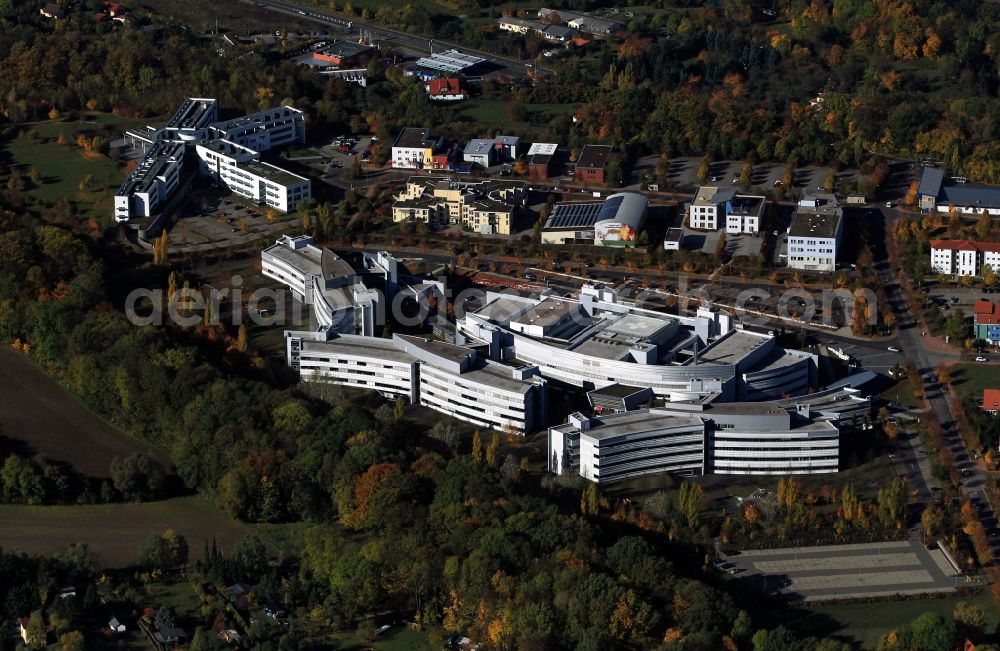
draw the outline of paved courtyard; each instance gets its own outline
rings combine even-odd
[[[940,549],[927,550],[916,539],[896,542],[745,551],[726,560],[745,570],[739,575],[749,582],[760,581],[760,587],[768,592],[779,590],[787,596],[808,601],[833,598],[870,597],[910,593],[946,592],[966,583],[965,577],[958,574]]]

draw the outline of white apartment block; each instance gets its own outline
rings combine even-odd
[[[688,210],[690,228],[706,230],[717,230],[724,225],[727,234],[755,234],[759,232],[763,218],[766,202],[763,196],[737,194],[733,189],[720,190],[718,187],[704,186],[699,188]]]
[[[187,148],[192,146],[199,160],[198,171],[226,188],[261,205],[267,205],[284,212],[292,211],[299,202],[311,196],[311,184],[307,179],[260,161],[259,152],[305,139],[304,115],[301,111],[287,106],[268,109],[228,121],[217,122],[218,109],[216,100],[207,98],[188,98],[161,129],[150,127],[140,131],[127,131],[126,140],[149,147],[144,158],[115,194],[115,221],[124,222],[132,218],[154,216],[177,190]]]
[[[1000,243],[981,242],[972,240],[932,240],[930,244],[931,248],[931,268],[935,273],[962,276],[977,276],[982,275],[983,268],[987,266],[996,271],[1000,271]]]
[[[835,271],[839,247],[842,239],[844,225],[843,212],[833,194],[823,194],[800,200],[787,233],[787,266],[791,268],[814,271]]]

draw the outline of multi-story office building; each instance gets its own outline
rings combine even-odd
[[[288,286],[299,300],[312,307],[312,316],[316,327],[338,333],[371,336],[377,335],[379,320],[387,302],[392,301],[398,288],[399,278],[397,261],[387,253],[363,254],[363,269],[357,269],[331,251],[315,246],[311,237],[306,236],[290,237],[285,235],[261,252],[262,274]],[[439,283],[424,283],[410,292],[416,300],[426,300],[428,296],[441,296]]]
[[[411,177],[393,205],[392,212],[394,222],[408,221],[422,222],[434,227],[441,227],[451,224],[462,224],[477,232],[510,235],[515,212],[522,206],[526,194],[524,181],[501,180],[469,181],[437,176],[433,177]]]
[[[548,428],[548,465],[550,472],[578,474],[594,482],[609,482],[645,474],[745,474],[749,475],[833,473],[839,469],[840,430],[866,428],[873,404],[853,389],[838,389],[804,396],[786,401],[727,403],[696,401],[668,403],[663,407],[589,418],[581,414],[573,414],[565,424]]]
[[[297,369],[303,381],[330,383],[375,391],[390,399],[401,397],[413,404],[417,403],[419,395],[418,385],[417,360],[388,339],[345,334],[335,336],[309,337],[302,333],[286,331],[286,354],[290,366]]]
[[[408,127],[401,130],[391,148],[391,164],[394,169],[434,169],[434,156],[443,146],[444,142],[442,138],[432,138],[428,129],[414,128]]]
[[[377,391],[388,398],[403,397],[412,404],[420,404],[458,419],[495,430],[523,434],[542,428],[547,422],[547,383],[538,373],[537,368],[508,366],[484,359],[473,349],[416,336],[394,335],[392,340],[339,334],[326,330],[306,332],[285,331],[286,355],[289,366],[298,370],[303,380],[338,384]]]
[[[993,270],[1000,271],[1000,243],[969,240],[931,240],[930,244],[931,250],[930,256],[931,268],[934,273],[962,276],[975,276],[982,275],[983,268],[988,265]]]
[[[621,303],[614,292],[585,285],[578,300],[551,295],[528,297],[488,292],[480,310],[466,312],[457,324],[458,342],[487,347],[492,360],[516,359],[539,367],[545,377],[590,390],[616,384],[651,388],[655,395],[673,400],[701,399],[718,395],[727,400],[736,400],[749,393],[770,397],[802,395],[818,385],[815,355],[780,349],[772,336],[734,329],[729,315],[709,307],[700,308],[695,317],[671,316]]]
[[[766,202],[763,196],[738,194],[732,189],[722,189],[711,186],[703,186],[698,189],[694,199],[688,208],[688,222],[691,228],[706,230],[717,230],[724,225],[727,234],[755,234],[759,232],[763,218]]]
[[[115,219],[120,222],[126,221],[133,216],[150,216],[156,213],[168,198],[176,192],[179,184],[185,149],[184,143],[161,141],[155,143],[148,151],[146,157],[137,164],[115,195]]]
[[[682,475],[704,475],[706,422],[696,417],[670,416],[654,409],[637,411],[602,417],[589,418],[579,413],[571,414],[566,424],[549,428],[549,471],[556,474],[573,473],[598,483],[615,481],[648,474],[668,473]]]
[[[815,271],[835,271],[838,252],[843,234],[844,222],[843,211],[833,194],[821,194],[814,197],[800,199],[787,234],[787,266],[790,268]]]
[[[303,142],[305,138],[304,116],[301,111],[287,106],[263,110],[243,117],[221,122],[217,121],[218,107],[215,99],[189,97],[161,129],[151,127],[126,132],[126,140],[144,147],[146,155],[116,192],[114,217],[119,223],[138,217],[150,217],[159,212],[179,188],[187,147],[192,147],[198,160],[198,171],[237,194],[285,212],[293,210],[299,202],[312,195],[309,180],[260,161],[260,152],[294,142]]]
[[[196,146],[199,162],[199,172],[238,195],[248,198],[259,204],[270,206],[284,212],[294,210],[297,205],[311,196],[311,184],[309,180],[259,160],[259,153],[247,147],[225,140],[205,140]]]

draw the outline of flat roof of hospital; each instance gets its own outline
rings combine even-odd
[[[292,249],[282,243],[276,243],[264,249],[264,253],[270,254],[274,257],[287,263],[300,271],[304,274],[315,276],[322,275],[321,256],[315,253],[315,247],[307,247],[299,249]]]
[[[769,340],[770,336],[735,330],[728,335],[714,342],[703,350],[699,352],[698,359],[699,364],[735,365],[756,348]]]
[[[302,340],[302,353],[313,351],[320,352],[336,352],[352,355],[361,355],[384,360],[403,363],[413,363],[417,361],[414,357],[396,347],[391,340],[371,337],[339,337],[328,341]]]
[[[446,360],[459,363],[476,355],[475,351],[469,348],[437,340],[417,336],[401,334],[397,336],[402,340],[411,345]]]
[[[672,428],[684,427],[695,428],[704,428],[704,423],[701,418],[669,415],[653,410],[649,411],[642,410],[595,419],[596,423],[592,421],[590,429],[581,431],[581,437],[586,437],[596,440],[611,438],[636,433],[648,431],[653,427]]]
[[[496,362],[486,361],[484,365],[478,368],[462,373],[462,377],[468,377],[488,386],[494,386],[502,390],[522,394],[527,392],[537,385],[538,381],[533,379],[521,380],[514,377],[513,372],[514,368]]]
[[[517,323],[544,327],[556,324],[566,316],[579,310],[579,303],[575,301],[548,297],[512,321]]]
[[[508,296],[500,295],[476,311],[475,314],[494,322],[505,325],[513,318],[528,310],[532,307],[529,303]]]

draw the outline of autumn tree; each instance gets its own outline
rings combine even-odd
[[[978,239],[986,241],[990,239],[990,235],[992,228],[991,216],[985,211],[979,218],[976,225],[976,235]]]
[[[710,165],[710,160],[708,156],[703,156],[700,161],[696,174],[697,182],[702,185],[706,183],[709,175]]]
[[[700,527],[701,502],[704,494],[704,490],[699,484],[695,484],[685,481],[681,483],[678,500],[678,507],[686,522],[690,530],[695,531]]]
[[[473,434],[471,450],[471,454],[474,461],[478,463],[482,461],[483,457],[482,439],[479,431],[477,428]]]
[[[581,495],[581,512],[586,515],[596,515],[598,511],[599,499],[597,487],[597,483],[589,482],[585,488]]]
[[[494,432],[486,449],[485,456],[486,462],[491,466],[497,466],[498,458],[500,442],[499,433]]]

